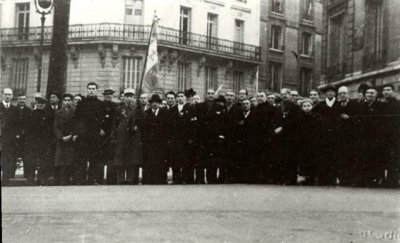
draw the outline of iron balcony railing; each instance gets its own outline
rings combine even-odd
[[[257,46],[232,41],[193,33],[159,26],[158,31],[158,41],[160,46],[173,46],[191,50],[212,53],[242,59],[261,62],[261,48]],[[120,41],[132,43],[139,43],[146,44],[148,40],[151,28],[149,25],[130,25],[120,24],[102,23],[97,24],[73,25],[69,26],[68,40],[70,43],[84,41]],[[0,29],[0,38],[3,45],[10,45],[35,43],[39,41],[41,32],[40,27],[22,28],[6,28]],[[49,26],[44,28],[44,38],[45,42],[51,41],[53,28]]]
[[[369,53],[363,56],[363,71],[367,71],[377,69],[379,69],[385,66],[387,59],[387,51],[388,50],[384,49],[383,50],[375,52]]]

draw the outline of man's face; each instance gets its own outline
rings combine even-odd
[[[364,92],[360,91],[359,93],[358,91],[358,100],[361,101],[365,99],[365,97]]]
[[[147,95],[143,94],[140,96],[140,102],[142,106],[144,106],[148,104],[148,100]]]
[[[290,92],[287,91],[289,90],[283,89],[282,89],[280,93],[281,95],[282,100],[287,100],[291,98]]]
[[[63,102],[63,106],[68,108],[71,107],[73,101],[72,101],[70,97],[64,97]],[[76,96],[74,99],[75,101]]]
[[[169,106],[173,106],[175,102],[175,96],[171,94],[168,94],[166,98],[167,104]]]
[[[177,102],[180,104],[184,104],[186,99],[185,95],[181,93],[180,92],[177,96]]]
[[[368,89],[366,92],[366,93],[365,97],[367,101],[375,101],[377,96],[377,91],[373,89]]]
[[[74,102],[75,106],[79,105],[77,104],[83,99],[79,96],[75,96],[73,99],[73,104]]]
[[[347,101],[349,98],[348,90],[346,89],[339,89],[338,94],[338,99],[341,101]]]
[[[311,91],[309,97],[309,98],[315,103],[319,101],[319,95],[317,91]]]
[[[311,112],[311,111],[313,108],[312,104],[309,102],[304,102],[301,107],[303,111],[307,113]]]
[[[11,100],[13,96],[13,93],[11,89],[6,88],[6,89],[3,90],[3,100],[7,103],[9,103]]]
[[[26,102],[26,96],[19,96],[18,99],[18,106],[25,106]]]
[[[50,97],[49,102],[50,100],[50,104],[57,104],[59,101],[59,99],[57,95],[53,94],[51,94]]]
[[[45,109],[46,105],[46,103],[42,102],[36,102],[36,107],[38,110],[42,110]]]
[[[127,104],[131,104],[134,103],[135,99],[135,98],[134,94],[130,93],[126,93],[128,94],[124,94],[124,102],[129,103]]]
[[[252,107],[258,106],[257,105],[257,101],[255,97],[251,98],[250,102]]]
[[[246,90],[243,90],[243,89],[239,91],[239,100],[241,100],[241,101],[245,99],[246,98],[247,98]]]
[[[90,85],[87,87],[88,95],[89,96],[95,96],[97,93],[97,89],[96,85]]]
[[[257,95],[257,100],[258,104],[260,104],[266,102],[267,100],[266,94],[263,92],[259,92]]]
[[[206,96],[207,101],[213,101],[214,100],[214,96],[215,92],[212,90],[208,90]]]
[[[151,102],[151,105],[152,109],[156,110],[157,109],[160,107],[160,103],[156,102]]]
[[[229,91],[230,92],[226,92],[225,95],[226,103],[231,104],[233,104],[235,99],[235,95],[234,93]]]
[[[337,93],[333,90],[328,90],[326,93],[327,98],[330,99],[334,98],[336,94]]]
[[[250,100],[243,100],[242,103],[242,107],[244,111],[249,111],[251,107],[251,104]]]
[[[393,89],[390,87],[384,87],[382,93],[385,98],[393,97]]]
[[[297,100],[299,95],[297,91],[291,91],[291,96],[293,100]]]
[[[200,96],[199,95],[195,95],[193,98],[193,103],[196,104],[200,103],[201,99],[200,101]]]
[[[105,94],[104,95],[104,100],[108,101],[112,101],[113,94],[111,93],[107,93]]]
[[[268,95],[267,100],[271,105],[274,105],[275,101],[275,95]]]

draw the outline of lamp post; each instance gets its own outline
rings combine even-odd
[[[36,95],[40,97],[41,90],[41,86],[42,66],[43,46],[44,38],[44,33],[45,15],[50,14],[53,7],[53,0],[35,0],[34,2],[35,4],[36,12],[40,14],[41,14],[41,33],[40,40],[39,53],[38,70],[38,74],[36,90]]]

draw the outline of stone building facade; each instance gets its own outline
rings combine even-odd
[[[315,0],[261,0],[260,29],[260,44],[263,50],[262,55],[262,64],[260,67],[260,79],[259,83],[262,88],[276,92],[285,87],[298,90],[300,94],[305,95],[313,88],[319,84],[320,76],[321,49],[322,29],[322,5],[321,1]]]
[[[337,86],[344,85],[348,86],[354,97],[360,84],[366,84],[379,87],[390,82],[399,88],[400,82],[400,17],[400,1],[394,0],[324,0],[323,17],[324,33],[322,43],[322,73],[320,87],[323,87],[329,83],[333,84]]]
[[[101,91],[106,87],[119,91],[127,87],[138,88],[144,63],[152,21],[155,13],[159,19],[158,38],[158,48],[159,70],[158,76],[160,89],[156,91],[162,94],[171,90],[175,91],[192,88],[202,96],[208,88],[235,89],[246,88],[253,94],[257,87],[258,66],[261,62],[261,50],[259,43],[260,8],[258,0],[230,0],[226,1],[212,0],[169,0],[165,1],[121,0],[113,0],[111,5],[109,0],[71,0],[69,35],[67,51],[68,59],[66,92],[86,94],[86,83],[93,81],[98,83]],[[34,97],[37,86],[37,73],[40,32],[40,15],[36,14],[33,0],[1,0],[1,77],[0,86],[25,91],[30,99]],[[43,70],[40,93],[46,93],[52,30],[52,15],[48,15],[46,20],[43,55]]]

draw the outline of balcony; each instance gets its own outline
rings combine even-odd
[[[346,67],[344,63],[340,64],[339,64],[328,67],[326,73],[326,78],[328,82],[339,80],[344,78],[345,76],[345,67]]]
[[[384,67],[386,63],[387,59],[387,51],[388,50],[384,49],[383,50],[371,53],[369,53],[363,56],[363,71],[369,71],[379,69]]]
[[[206,54],[217,55],[257,63],[261,63],[261,48],[256,46],[213,37],[211,38],[207,36],[159,26],[158,31],[158,42],[159,46],[176,48]],[[84,42],[122,42],[128,44],[138,44],[147,45],[150,32],[152,26],[146,25],[128,25],[120,24],[103,23],[99,24],[75,25],[69,26],[69,31],[68,40],[69,44]],[[33,45],[39,43],[41,30],[40,27],[25,28],[27,29],[9,28],[0,29],[0,38],[3,46],[10,46]],[[44,39],[46,45],[51,42],[53,27],[49,26],[44,28]]]

